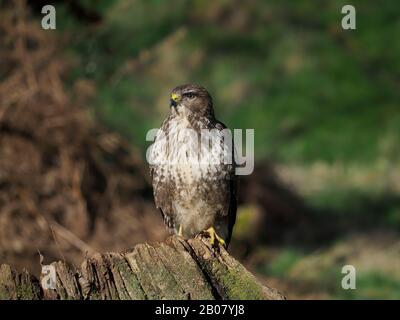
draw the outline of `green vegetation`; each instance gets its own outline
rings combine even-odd
[[[270,265],[263,267],[260,272],[268,274],[278,277],[283,277],[289,273],[291,269],[299,259],[301,259],[303,256],[298,249],[293,249],[287,248],[279,253]]]
[[[316,294],[326,298],[343,299],[400,299],[400,275],[398,267],[399,260],[395,252],[399,247],[399,241],[383,240],[384,244],[372,244],[383,242],[375,235],[369,235],[368,237],[358,236],[342,240],[324,250],[315,252],[305,252],[290,248],[280,249],[274,258],[269,262],[258,266],[258,272],[277,278],[288,285],[292,290],[288,292],[290,299],[290,294]],[[342,273],[342,267],[347,264],[353,264],[356,269],[356,290],[344,290],[341,286],[341,280],[346,275]]]
[[[399,160],[400,115],[399,111],[400,91],[396,86],[400,73],[399,15],[400,9],[397,1],[355,1],[357,12],[357,31],[343,31],[340,26],[342,16],[340,11],[345,1],[322,2],[317,6],[311,1],[252,2],[244,5],[236,1],[133,1],[121,0],[117,1],[101,1],[99,7],[90,1],[83,2],[84,6],[96,11],[103,19],[98,24],[88,27],[65,8],[59,13],[60,30],[71,35],[70,53],[75,56],[77,63],[71,76],[90,79],[96,83],[96,111],[106,124],[118,130],[135,143],[145,146],[145,132],[152,126],[158,126],[162,117],[167,113],[168,90],[179,83],[194,81],[206,85],[215,96],[217,112],[232,128],[256,128],[256,156],[260,159],[266,157],[285,162],[307,162],[316,160],[354,162],[374,161],[381,156],[388,156],[394,160]],[[179,39],[165,40],[181,29],[185,31]]]
[[[400,205],[398,175],[400,156],[400,40],[400,6],[398,0],[356,0],[351,3],[357,8],[357,30],[345,31],[341,28],[341,7],[348,3],[344,0],[332,1],[214,1],[106,0],[80,2],[83,9],[99,15],[99,22],[89,22],[72,11],[68,5],[57,5],[58,32],[68,37],[67,55],[73,66],[68,79],[70,84],[78,79],[88,81],[95,90],[90,103],[93,113],[108,127],[119,132],[144,152],[149,143],[145,141],[145,134],[151,128],[158,127],[168,111],[168,92],[177,84],[195,82],[206,86],[214,97],[217,116],[232,128],[255,128],[255,154],[258,161],[271,160],[287,169],[300,168],[290,178],[307,203],[327,219],[349,230],[370,232],[373,228],[387,228],[396,233],[400,225]],[[307,252],[295,246],[282,248],[273,259],[258,267],[261,273],[294,283],[294,288],[300,283],[334,298],[400,298],[399,278],[379,267],[360,271],[356,290],[344,291],[339,288],[343,261],[329,259],[320,271],[316,260],[324,258],[311,250],[320,248],[318,243]],[[249,214],[238,219],[238,234],[247,232],[253,209],[245,207],[242,211]],[[328,173],[308,169],[317,163],[325,163]],[[395,251],[384,258],[395,265],[399,258]],[[312,257],[310,267],[314,274],[309,277],[302,267]],[[358,248],[367,253],[372,240],[367,237],[365,245]],[[329,252],[341,245],[340,241],[322,249]]]
[[[344,291],[339,289],[336,293],[338,298],[349,299],[396,299],[396,300],[400,299],[400,279],[395,280],[389,275],[381,273],[375,272],[370,272],[372,273],[360,274],[358,275],[357,280],[358,290],[348,290]]]

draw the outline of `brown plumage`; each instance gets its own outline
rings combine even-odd
[[[199,233],[210,228],[215,228],[215,238],[228,246],[236,218],[237,196],[237,180],[235,174],[235,167],[233,159],[233,146],[229,147],[228,139],[221,138],[226,128],[224,124],[215,119],[212,100],[207,90],[199,86],[190,84],[176,87],[171,93],[171,113],[163,123],[149,152],[150,169],[156,206],[161,210],[165,223],[171,233],[179,234],[186,238],[194,237]],[[217,143],[212,143],[206,148],[200,147],[201,137],[204,137],[204,132],[212,132],[217,139]],[[222,162],[223,156],[228,154],[232,157],[232,163]],[[214,239],[214,234],[209,235]]]

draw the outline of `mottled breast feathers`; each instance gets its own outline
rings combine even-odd
[[[155,203],[162,213],[166,225],[171,233],[181,233],[186,238],[194,237],[200,232],[214,226],[218,235],[224,239],[227,245],[229,243],[236,217],[237,189],[232,140],[228,142],[224,134],[225,125],[215,119],[213,114],[211,98],[201,101],[201,93],[207,98],[208,93],[196,88],[180,86],[173,90],[178,98],[184,96],[186,92],[190,92],[196,97],[188,99],[181,98],[180,102],[171,107],[171,114],[163,123],[149,152],[150,170],[153,187]],[[213,132],[213,140],[208,144],[202,144],[202,140],[207,132]],[[197,103],[203,102],[205,108],[212,108],[205,112],[200,105],[195,104],[197,91],[200,94]],[[225,161],[228,152],[232,159],[230,163]]]

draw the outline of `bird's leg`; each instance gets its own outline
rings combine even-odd
[[[220,245],[225,246],[225,241],[220,237],[219,237],[214,228],[215,227],[211,227],[204,231],[204,232],[208,234],[210,238],[210,242],[212,246],[213,245],[215,244],[215,240],[217,240]]]
[[[183,229],[181,224],[179,227],[178,236],[183,237]]]

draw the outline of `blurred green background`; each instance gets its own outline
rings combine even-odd
[[[323,245],[277,244],[257,249],[257,254],[247,261],[258,274],[278,283],[277,287],[301,298],[400,298],[400,64],[400,3],[395,0],[355,0],[350,3],[356,7],[357,30],[341,29],[341,8],[349,1],[229,1],[139,0],[57,2],[57,32],[64,37],[67,57],[73,68],[66,83],[80,83],[88,92],[93,112],[104,125],[120,133],[145,153],[146,147],[145,134],[151,128],[158,127],[168,112],[168,92],[180,83],[195,82],[208,88],[214,98],[217,117],[231,128],[255,128],[255,155],[258,164],[268,161],[273,164],[280,178],[297,192],[307,205],[318,211],[327,223],[337,221],[349,230]],[[344,290],[340,287],[341,267],[349,263],[357,267],[357,290]],[[251,216],[256,209],[242,206],[237,229],[239,240],[246,214]]]

